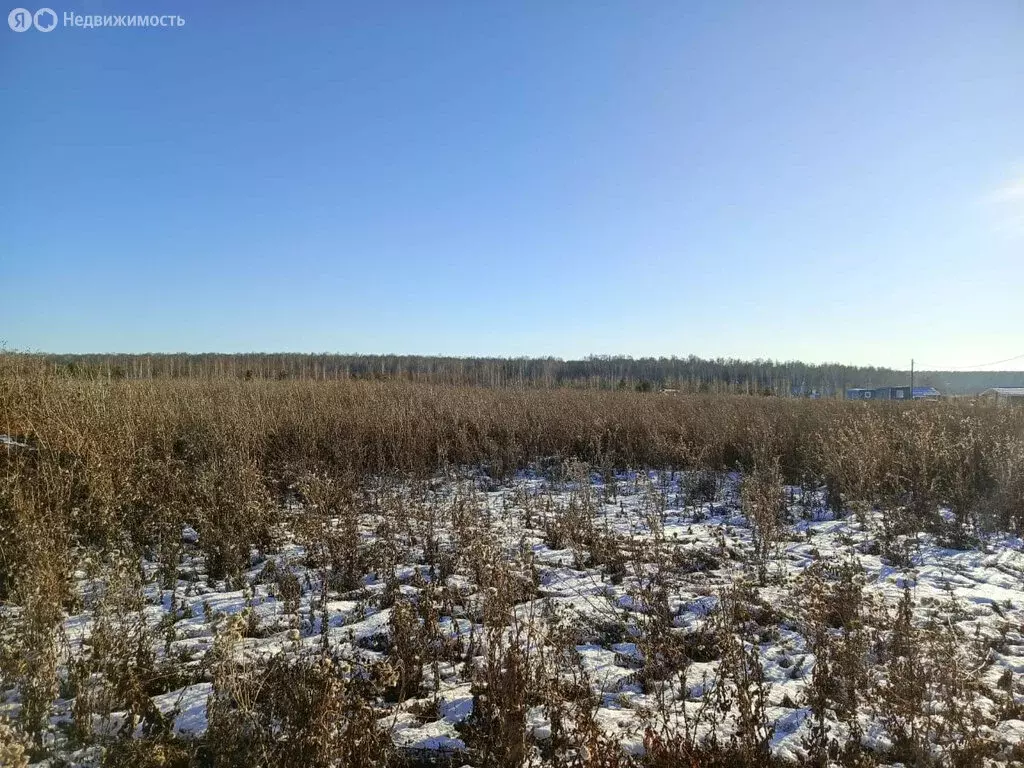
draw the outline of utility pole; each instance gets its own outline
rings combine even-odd
[[[913,401],[914,377],[914,359],[911,360],[910,375],[911,399]]]

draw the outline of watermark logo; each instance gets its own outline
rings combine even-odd
[[[16,8],[11,10],[8,16],[8,22],[9,26],[13,31],[20,32],[26,31],[32,27],[33,23],[33,14],[28,10],[24,8]]]
[[[55,12],[49,8],[41,8],[34,13],[33,22],[36,29],[42,32],[49,32],[56,28],[57,24],[57,17]]]
[[[34,27],[39,32],[51,32],[62,22],[64,27],[87,29],[109,27],[160,27],[171,28],[184,26],[185,18],[176,14],[166,15],[106,15],[92,14],[86,15],[64,12],[62,18],[51,8],[46,7],[38,9],[34,13],[28,9],[19,7],[10,11],[8,15],[8,25],[14,32],[24,32]]]
[[[34,27],[41,32],[50,32],[58,26],[58,18],[56,12],[50,8],[39,8],[35,13],[25,8],[15,8],[8,14],[8,24],[13,31],[24,32]]]

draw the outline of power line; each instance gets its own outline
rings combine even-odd
[[[934,371],[947,371],[951,372],[959,370],[966,370],[979,368],[1011,362],[1022,359],[1024,359],[1024,353],[1005,359],[975,365],[957,366],[928,366],[928,369]],[[918,366],[923,370],[925,366]]]

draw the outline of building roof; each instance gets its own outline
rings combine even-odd
[[[939,391],[933,387],[913,387],[913,397],[917,398],[928,397],[937,397],[941,395]]]
[[[996,387],[985,390],[982,394],[985,395],[995,395],[1003,397],[1024,397],[1024,387]]]

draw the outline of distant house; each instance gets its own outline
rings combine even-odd
[[[910,387],[883,387],[879,388],[852,388],[846,390],[846,400],[893,400],[900,401],[912,399],[912,391]]]
[[[821,395],[820,391],[816,389],[808,389],[805,385],[791,386],[791,397],[801,398],[820,399]]]
[[[1024,405],[1024,387],[997,387],[986,390],[981,393],[981,397],[998,405],[1008,405],[1013,404]]]
[[[941,398],[941,393],[933,387],[913,387],[913,399],[918,400],[937,400]]]

